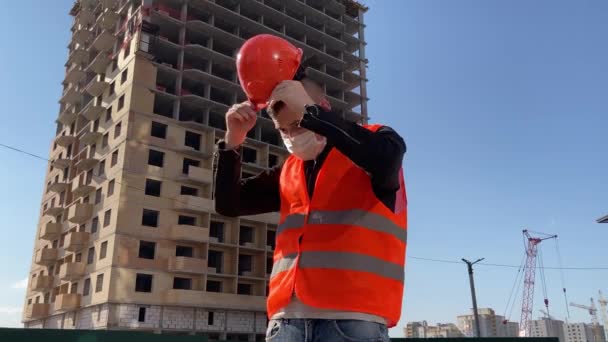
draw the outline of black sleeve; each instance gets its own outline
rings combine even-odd
[[[369,130],[353,122],[348,121],[331,112],[322,111],[318,106],[319,110],[317,115],[306,113],[299,125],[327,138],[328,143],[334,146],[370,175],[375,188],[396,191],[399,187],[399,174],[406,149],[406,145],[402,137],[390,127],[384,126],[375,132]]]
[[[252,177],[241,179],[241,163],[240,148],[229,150],[224,149],[226,143],[219,141],[216,155],[216,168],[214,176],[214,185],[215,207],[216,212],[222,215],[232,217],[247,215],[253,215],[276,211],[280,211],[279,178],[282,168],[278,166]]]

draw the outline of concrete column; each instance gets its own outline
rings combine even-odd
[[[367,65],[366,62],[364,29],[364,12],[360,9],[358,14],[359,28],[359,38],[360,42],[359,44],[360,72],[361,80],[360,87],[361,103],[361,107],[362,123],[366,125],[368,121],[367,100],[366,75],[366,69]]]

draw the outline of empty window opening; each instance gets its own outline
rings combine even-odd
[[[209,232],[210,237],[216,238],[219,242],[224,242],[224,224],[223,222],[215,221],[211,221],[210,224],[210,234]]]
[[[214,268],[215,268],[217,273],[222,273],[223,263],[223,252],[219,251],[210,250],[209,253],[208,262],[208,266]]]
[[[152,290],[152,284],[153,276],[148,274],[138,274],[140,273],[136,274],[136,278],[135,291],[138,292],[151,292]]]
[[[185,158],[184,157],[182,170],[183,174],[189,174],[189,170],[190,166],[197,167],[201,166],[200,165],[200,161],[195,160],[187,158]]]
[[[176,251],[175,256],[182,257],[188,257],[192,258],[193,256],[193,248],[188,246],[176,246]]]
[[[161,193],[161,188],[162,182],[157,180],[150,179],[146,179],[145,190],[145,194],[150,196],[159,197],[160,197]]]
[[[196,133],[188,131],[186,131],[185,136],[185,146],[191,147],[192,148],[198,151],[200,151],[201,147],[201,138],[202,138],[201,134]]]
[[[157,227],[158,223],[159,211],[147,209],[143,209],[142,220],[142,225],[152,227]]]
[[[183,195],[194,196],[198,196],[198,189],[186,186],[181,186],[181,189],[180,194]]]
[[[154,259],[155,257],[155,252],[156,244],[155,242],[145,241],[141,241],[140,240],[138,257],[144,259]]]
[[[164,139],[166,138],[167,131],[168,125],[153,121],[151,127],[151,136]]]
[[[238,258],[238,267],[239,275],[243,275],[247,272],[251,272],[253,269],[253,257],[250,255],[244,255],[240,254]]]
[[[240,245],[244,245],[246,243],[253,243],[254,241],[254,228],[249,226],[242,225],[240,226],[239,243]]]
[[[242,148],[242,161],[246,163],[251,163],[255,164],[257,161],[257,150],[244,146]]]
[[[149,165],[160,167],[163,167],[164,159],[164,152],[162,152],[154,150],[149,150],[148,162],[148,166]]]
[[[178,224],[181,225],[187,225],[196,226],[196,217],[181,215],[179,215],[178,220]]]
[[[218,292],[216,293],[222,292],[222,283],[221,281],[209,280],[207,282],[207,291],[210,292]],[[210,317],[210,321],[213,321],[213,317],[211,315]]]
[[[173,283],[173,289],[191,290],[192,288],[192,279],[188,278],[185,278],[175,277]]]
[[[237,290],[237,294],[244,295],[252,295],[252,288],[251,284],[239,283],[238,282]]]

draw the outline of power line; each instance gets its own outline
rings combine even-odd
[[[537,268],[547,269],[558,270],[562,269],[565,270],[608,270],[608,267],[558,267],[545,266]],[[409,255],[408,254],[408,258],[411,259],[426,261],[441,263],[452,264],[461,264],[461,262],[453,260],[430,258],[420,257]],[[492,267],[511,268],[519,268],[522,266],[506,264],[487,263],[481,262],[477,264],[479,265]]]
[[[52,162],[52,160],[20,149],[6,144],[0,143],[0,147],[4,147],[11,150],[28,155],[35,158],[43,160],[47,162]],[[158,196],[159,198],[163,198],[172,200],[178,203],[196,207],[201,209],[207,212],[207,207],[200,206],[192,203],[181,201],[174,197]],[[120,186],[125,186],[125,187],[144,192],[145,194],[145,189],[123,183],[119,181],[114,179],[115,183]],[[92,176],[105,181],[110,180],[104,175],[100,176]]]
[[[608,267],[558,267],[542,266],[541,269],[560,270],[608,270]],[[461,265],[461,261],[432,258],[419,257],[408,255],[408,258],[417,260],[434,262],[438,263],[455,264]],[[0,147],[12,150],[47,162],[51,162],[50,159],[40,156],[6,144],[0,143]],[[521,265],[489,263],[480,262],[479,265],[491,267],[510,268],[520,268]],[[145,192],[145,189],[122,183],[115,180],[115,184],[122,185],[137,190]],[[192,203],[180,202],[176,198],[164,196],[158,196],[161,198],[170,199],[185,204],[193,205]],[[93,176],[106,180],[109,180],[104,176]],[[198,206],[200,208],[206,210],[206,208]]]

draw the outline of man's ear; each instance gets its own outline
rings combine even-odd
[[[325,112],[331,111],[331,107],[330,103],[327,98],[326,96],[322,96],[322,97],[318,104]]]

